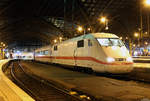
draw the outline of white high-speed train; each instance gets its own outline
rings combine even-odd
[[[123,43],[119,38],[119,37],[113,34],[107,33],[91,33],[67,40],[63,42],[50,46],[45,47],[35,50],[35,60],[43,62],[58,63],[56,64],[68,65],[71,67],[77,67],[90,68],[95,71],[99,72],[118,73],[127,73],[133,70],[133,63],[132,58],[131,58],[127,49]]]

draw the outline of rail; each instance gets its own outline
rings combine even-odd
[[[16,83],[23,89],[31,96],[37,101],[55,101],[59,100],[64,101],[88,101],[88,99],[83,99],[78,96],[80,95],[78,95],[74,92],[70,93],[69,91],[66,91],[62,89],[58,88],[53,85],[50,84],[50,83],[43,81],[45,80],[41,80],[38,78],[33,76],[26,73],[23,68],[19,63],[20,62],[13,62],[13,66],[12,64],[11,69],[10,71],[11,75]]]

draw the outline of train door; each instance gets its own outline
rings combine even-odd
[[[87,51],[87,57],[89,57],[89,62],[88,60],[87,65],[87,66],[91,68],[92,68],[94,64],[92,60],[90,60],[91,59],[93,58],[93,51],[92,53],[93,48],[93,44],[91,39],[87,39],[87,43],[86,41],[87,45],[86,49]]]
[[[92,57],[92,45],[93,45],[91,40],[89,39],[87,39],[87,55],[90,57]]]
[[[50,63],[52,62],[52,48],[50,48],[49,51]]]
[[[83,64],[83,59],[85,59],[84,56],[84,50],[85,52],[84,48],[85,44],[84,46],[84,40],[81,40],[77,41],[77,43],[76,47],[77,47],[74,52],[75,64],[77,66],[83,66],[84,62]]]
[[[74,65],[77,66],[77,62],[76,64],[77,60],[76,61],[77,53],[77,46],[74,50],[73,57],[74,55]]]
[[[57,59],[56,58],[58,54],[58,46],[56,45],[54,45],[52,51],[53,49],[52,54],[52,61],[53,63],[57,63]]]

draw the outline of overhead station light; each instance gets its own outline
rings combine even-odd
[[[106,17],[101,17],[100,19],[101,23],[105,23],[106,21]]]
[[[55,38],[54,43],[57,43],[57,40]]]
[[[144,3],[145,5],[150,6],[150,0],[145,0]]]
[[[135,32],[134,35],[134,37],[139,37],[139,33]]]
[[[84,31],[83,30],[83,27],[79,26],[78,26],[77,30],[80,32]]]

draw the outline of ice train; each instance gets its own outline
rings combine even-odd
[[[127,49],[123,43],[119,38],[119,37],[114,34],[106,33],[91,33],[67,40],[60,43],[56,44],[52,46],[43,47],[39,49],[35,50],[35,60],[37,61],[54,63],[71,66],[70,67],[70,68],[74,67],[78,67],[89,68],[93,70],[94,71],[101,72],[105,73],[105,72],[118,74],[123,73],[127,73],[132,71],[133,69],[133,62],[131,57]]]

